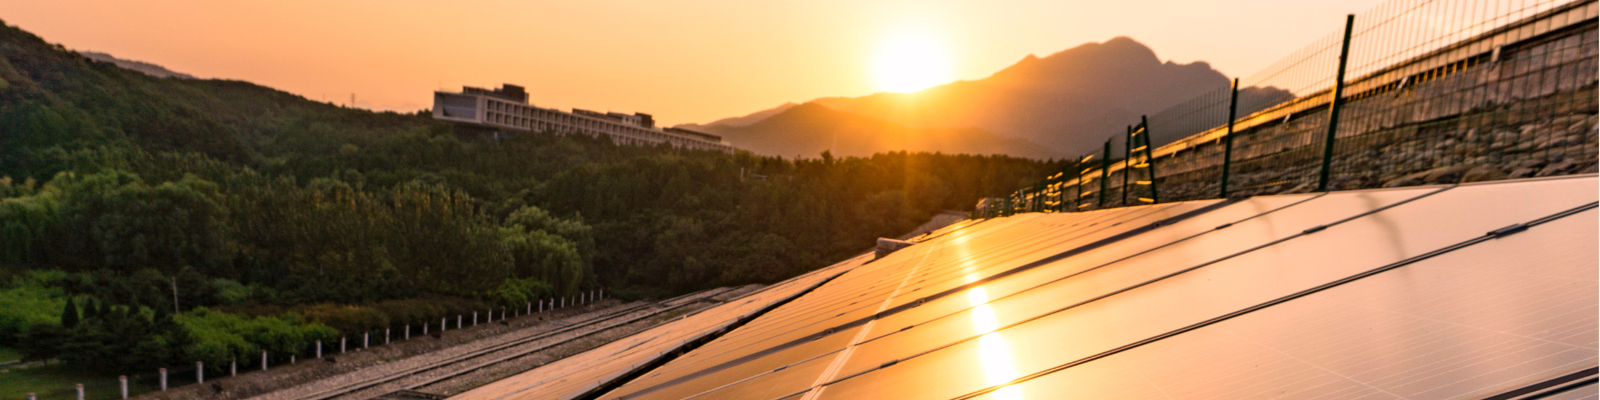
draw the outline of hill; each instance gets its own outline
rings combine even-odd
[[[19,29],[0,24],[0,303],[29,306],[0,307],[0,347],[22,349],[30,359],[61,359],[69,369],[108,376],[202,362],[215,367],[269,352],[278,360],[307,355],[311,341],[400,327],[496,306],[516,308],[532,301],[602,288],[620,299],[663,297],[704,288],[780,281],[870,249],[877,237],[897,235],[942,210],[970,208],[979,198],[999,195],[1064,165],[1017,158],[896,152],[864,158],[786,159],[658,147],[620,146],[604,138],[537,132],[495,142],[432,119],[427,111],[406,114],[343,108],[251,83],[225,80],[160,78],[91,59]]]
[[[696,124],[684,124],[676,126],[682,128],[693,130],[704,130],[715,129],[712,127],[743,127],[751,125],[788,110],[798,104],[792,102],[788,102],[781,105],[742,116],[720,119],[704,125]]]
[[[156,77],[165,78],[196,79],[192,75],[171,71],[159,65],[138,61],[122,59],[118,58],[106,53],[89,51],[80,51],[79,53],[91,59],[98,61],[111,63],[119,67],[139,72]]]
[[[1103,140],[1119,132],[1143,114],[1151,114],[1211,90],[1228,87],[1229,79],[1203,61],[1184,64],[1160,60],[1152,49],[1130,38],[1119,37],[1100,43],[1088,43],[1043,57],[1030,56],[984,79],[957,82],[910,93],[880,93],[859,97],[828,97],[808,101],[844,113],[874,118],[910,128],[971,128],[1040,145],[1058,154],[1078,155],[1097,148]],[[761,137],[792,130],[775,124],[766,126],[771,134],[742,130],[739,135]],[[1037,156],[1026,146],[1005,147],[1005,154],[1027,157]],[[940,150],[950,152],[986,152],[992,150],[960,147]],[[901,132],[885,131],[890,138],[876,141],[888,145],[902,142],[892,138]],[[753,114],[737,119],[742,122],[761,116]],[[865,151],[896,150],[889,146]],[[1156,132],[1158,139],[1175,139]],[[818,139],[796,139],[798,143]]]
[[[996,135],[976,128],[914,128],[880,119],[842,112],[814,103],[809,103],[792,107],[748,126],[711,125],[701,128],[720,135],[742,148],[764,155],[803,157],[815,156],[826,150],[835,156],[865,157],[879,152],[900,150],[914,152],[931,152],[975,154],[999,154],[1038,159],[1062,158],[1060,153],[1025,140]]]

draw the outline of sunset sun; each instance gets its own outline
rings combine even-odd
[[[907,31],[896,33],[886,37],[878,47],[873,66],[874,78],[877,89],[892,92],[913,92],[947,82],[951,79],[950,57],[943,45],[933,35],[916,31]]]

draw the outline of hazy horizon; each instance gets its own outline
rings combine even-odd
[[[198,77],[243,80],[342,105],[355,93],[357,107],[408,112],[429,107],[433,90],[515,83],[528,88],[532,102],[543,107],[649,112],[666,124],[701,123],[819,97],[854,96],[983,78],[1031,54],[1042,57],[1081,44],[1125,35],[1152,47],[1161,59],[1182,63],[1204,61],[1228,75],[1245,75],[1340,27],[1343,14],[1363,11],[1377,0],[1296,2],[1245,1],[1214,5],[1164,0],[1116,4],[1019,1],[983,5],[952,2],[853,2],[753,3],[710,1],[671,5],[632,1],[532,4],[501,2],[466,5],[413,2],[328,4],[298,1],[256,4],[175,1],[153,4],[89,0],[0,4],[0,19],[73,50],[105,52],[122,59],[144,61]],[[1209,24],[1225,17],[1252,24]]]

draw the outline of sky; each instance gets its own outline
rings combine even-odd
[[[120,58],[149,62],[199,77],[243,80],[330,102],[378,110],[412,111],[430,107],[432,90],[458,91],[462,85],[494,87],[507,82],[527,87],[532,104],[550,108],[653,113],[663,124],[702,123],[819,97],[864,95],[882,91],[906,91],[950,81],[981,79],[1032,54],[1042,57],[1080,44],[1126,35],[1153,48],[1161,59],[1184,63],[1203,60],[1229,76],[1247,75],[1312,42],[1340,30],[1345,16],[1379,5],[1379,0],[1250,0],[1205,2],[1189,0],[1080,1],[1076,0],[900,1],[820,0],[587,0],[583,1],[241,0],[9,0],[0,2],[0,20],[73,50],[106,52]]]

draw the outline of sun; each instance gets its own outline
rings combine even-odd
[[[894,92],[914,92],[947,82],[951,80],[950,56],[943,46],[933,35],[918,31],[901,31],[886,36],[877,51],[873,67],[875,83],[879,90]]]

